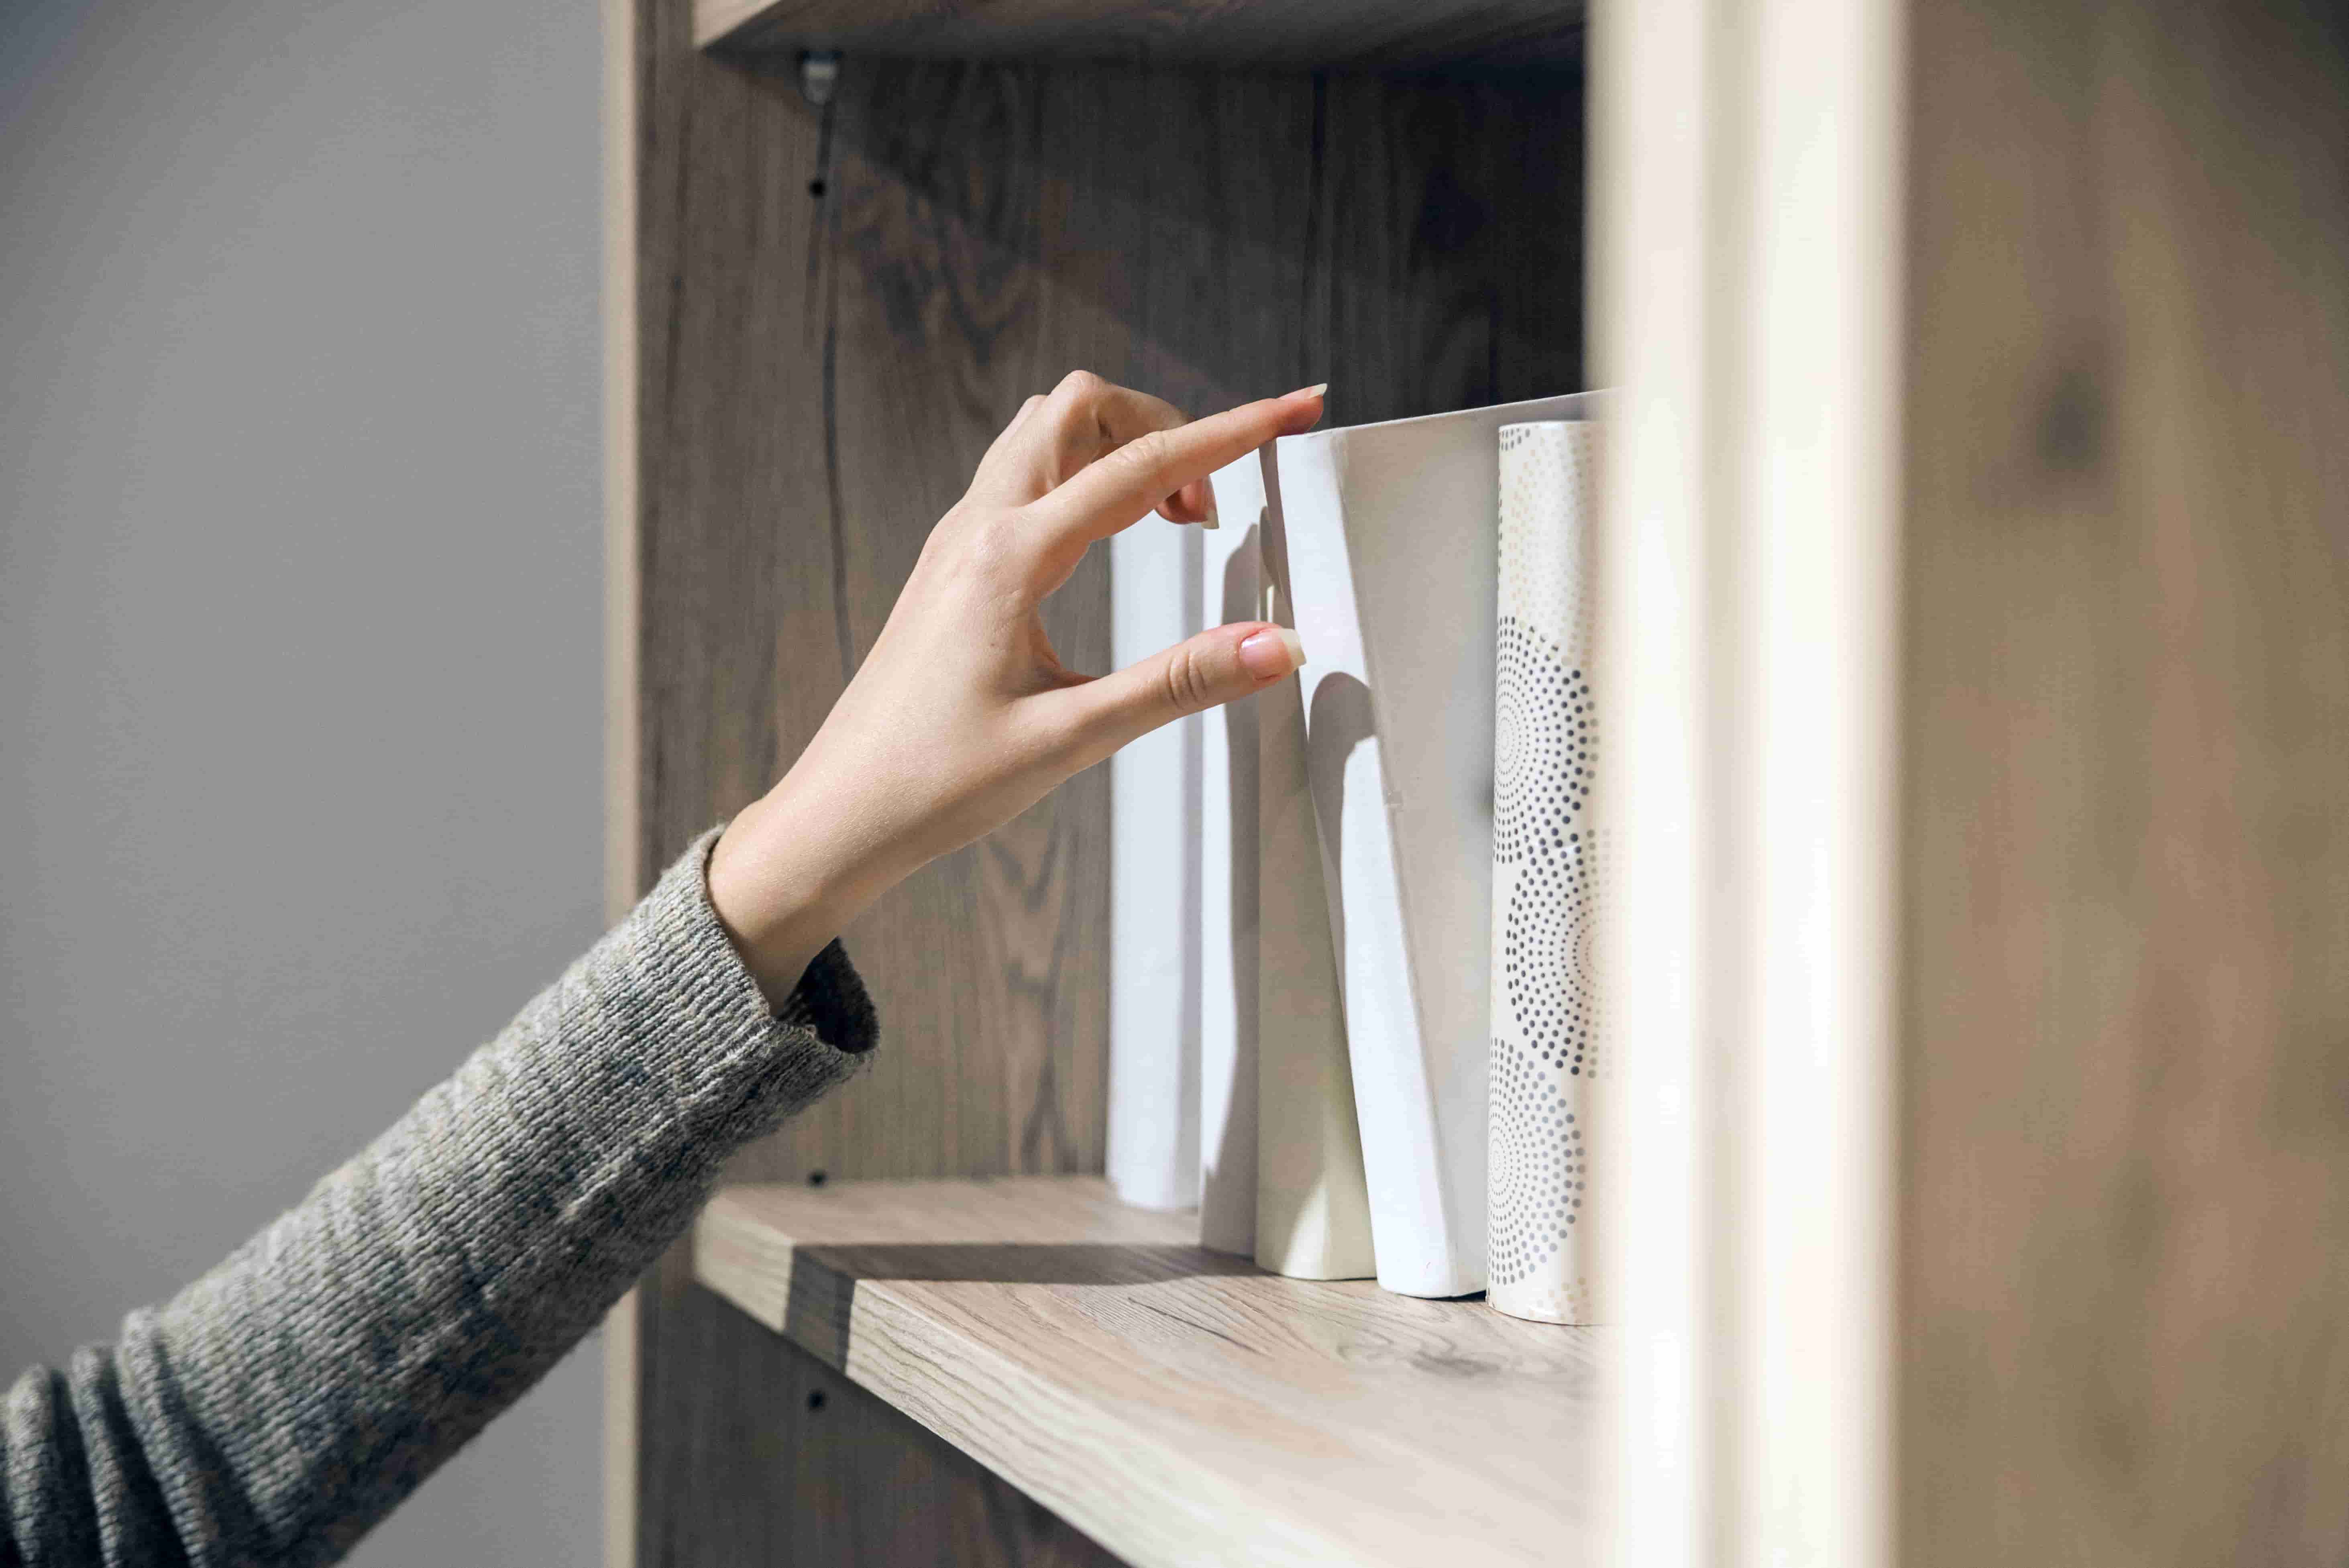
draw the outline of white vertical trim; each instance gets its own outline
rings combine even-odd
[[[1601,1232],[1615,1239],[1623,1359],[1614,1431],[1618,1562],[1651,1568],[1694,1568],[1712,1560],[1716,1334],[1709,1323],[1708,1216],[1715,1208],[1701,1061],[1702,848],[1696,840],[1707,797],[1703,490],[1706,259],[1707,7],[1701,0],[1598,0],[1592,15],[1591,314],[1597,377],[1616,397],[1602,467],[1601,597],[1601,788],[1620,795],[1621,867],[1600,954],[1622,1049],[1615,1140],[1594,1150],[1624,1211]]]
[[[1593,323],[1600,380],[1621,389],[1609,434],[1602,561],[1609,789],[1621,791],[1621,867],[1604,954],[1624,1063],[1613,1181],[1625,1353],[1615,1452],[1619,1562],[1646,1568],[1881,1563],[1889,1557],[1888,1328],[1891,1284],[1890,1007],[1899,192],[1899,33],[1894,0],[1601,0],[1594,14]]]
[[[1745,500],[1751,552],[1749,700],[1757,737],[1749,799],[1754,952],[1745,1182],[1755,1270],[1747,1281],[1746,1537],[1754,1563],[1870,1563],[1890,1560],[1889,1329],[1894,1285],[1891,1164],[1895,600],[1898,539],[1900,10],[1890,0],[1805,0],[1756,10],[1753,231]]]

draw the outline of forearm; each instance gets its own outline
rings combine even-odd
[[[677,865],[636,911],[403,1119],[218,1268],[160,1309],[132,1314],[118,1347],[78,1354],[67,1376],[29,1375],[0,1412],[7,1525],[27,1562],[44,1562],[42,1542],[106,1535],[144,1560],[169,1540],[196,1562],[310,1563],[332,1560],[565,1353],[688,1222],[728,1154],[852,1073],[874,1035],[869,1005],[836,946],[820,955],[778,1019],[736,954],[703,892],[704,841]]]

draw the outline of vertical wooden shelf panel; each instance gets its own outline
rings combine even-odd
[[[2349,36],[2318,5],[2224,14],[2144,0],[2089,9],[2002,3],[1914,7],[1906,547],[1904,1109],[1899,1560],[1921,1564],[2340,1562],[2349,1552],[2349,1377],[2338,1305],[2349,1295]]]
[[[1334,418],[1352,423],[1579,387],[1582,99],[1576,70],[1449,78],[850,57],[828,106],[808,103],[790,57],[696,49],[690,0],[616,0],[615,91],[625,98],[620,250],[634,273],[617,323],[634,407],[621,432],[618,581],[635,583],[621,633],[635,663],[617,733],[633,737],[624,879],[643,887],[701,830],[761,793],[806,743],[879,630],[928,530],[1019,401],[1081,366],[1203,409],[1328,378]],[[1103,1161],[1108,779],[1096,769],[982,843],[928,867],[843,934],[878,1004],[885,1037],[872,1071],[738,1161],[738,1181],[1098,1172]],[[738,1448],[798,1387],[797,1350],[741,1338],[733,1310],[692,1284],[680,1250],[638,1292],[615,1408],[636,1563],[739,1561],[786,1538],[792,1498],[741,1467]],[[1107,662],[1107,562],[1082,566],[1047,615],[1057,645],[1080,668]],[[1009,1560],[1061,1550],[1031,1531]]]

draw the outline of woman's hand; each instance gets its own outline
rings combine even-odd
[[[815,738],[779,785],[735,819],[714,849],[708,877],[712,903],[770,1000],[780,1006],[816,953],[874,898],[917,868],[1014,817],[1069,777],[1165,722],[1262,689],[1304,663],[1294,634],[1258,621],[1216,627],[1127,668],[1098,678],[1071,672],[1060,663],[1040,624],[1040,603],[1069,578],[1087,548],[1157,511],[1172,522],[1214,521],[1206,476],[1278,436],[1309,429],[1322,412],[1320,387],[1190,422],[1165,403],[1079,371],[1025,406],[983,457],[968,493],[936,526],[879,638]]]

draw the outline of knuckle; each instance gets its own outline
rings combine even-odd
[[[1060,382],[1055,391],[1073,397],[1084,397],[1094,396],[1105,389],[1108,384],[1102,377],[1091,371],[1080,368],[1071,370]]]
[[[1199,711],[1208,705],[1212,684],[1196,649],[1185,646],[1175,649],[1166,662],[1163,680],[1163,694],[1169,710],[1177,715],[1186,715]]]
[[[1169,438],[1165,431],[1154,429],[1144,432],[1117,449],[1117,459],[1129,471],[1138,477],[1155,473],[1168,460]]]

